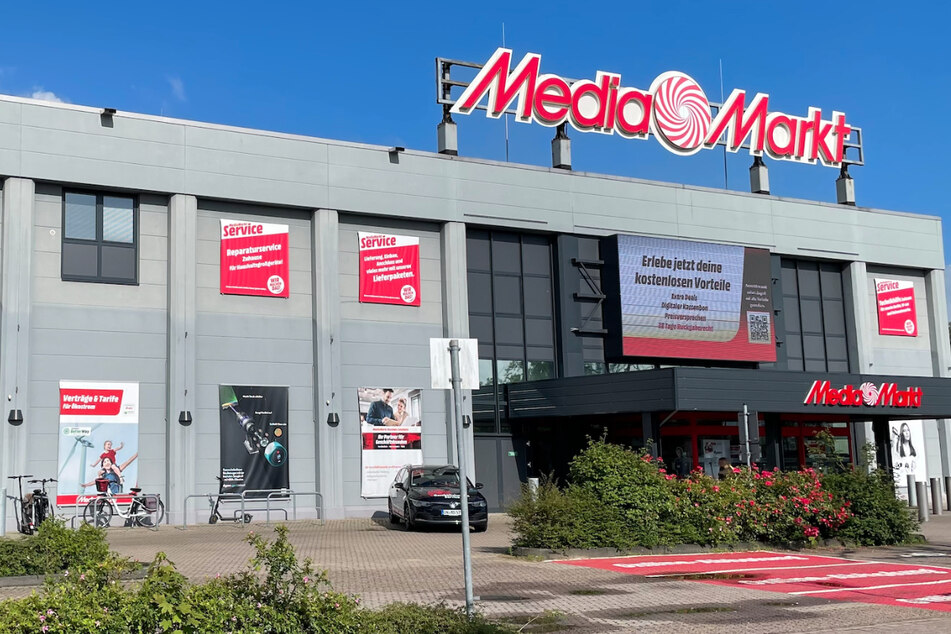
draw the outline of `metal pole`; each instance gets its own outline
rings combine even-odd
[[[464,451],[461,406],[461,379],[459,365],[459,353],[460,347],[457,339],[451,339],[449,344],[454,411],[454,426],[456,430],[457,454],[460,482],[460,498],[462,517],[462,528],[466,611],[467,617],[471,619],[474,611],[473,604],[472,571],[471,564],[468,498],[468,481],[466,471],[466,463]]]
[[[0,491],[0,536],[5,536],[6,532],[7,513],[6,509],[7,493],[7,488],[2,488]]]
[[[916,491],[915,476],[912,474],[908,474],[906,478],[906,482],[908,494],[908,502],[910,507],[913,507],[917,506],[916,501]]]
[[[740,438],[743,439],[743,460],[748,468],[751,466],[750,459],[749,426],[749,413],[747,404],[743,403],[743,418],[742,425],[744,426],[744,430],[740,430]]]
[[[951,512],[951,476],[944,476],[945,492],[947,505],[946,509]]]
[[[927,484],[924,482],[916,482],[916,491],[918,504],[917,509],[919,522],[923,523],[928,521],[929,517],[927,499]]]
[[[941,490],[938,478],[930,478],[932,505],[932,513],[935,515],[942,515]]]

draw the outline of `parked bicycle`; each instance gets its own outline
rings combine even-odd
[[[19,497],[7,496],[15,502],[14,511],[18,531],[24,534],[29,535],[36,531],[39,526],[49,517],[54,517],[53,508],[49,501],[46,484],[58,481],[52,478],[34,479],[28,480],[28,484],[40,484],[42,488],[36,488],[24,497],[22,489],[22,480],[26,478],[33,478],[33,475],[8,476],[8,479],[17,479]]]
[[[223,483],[221,476],[215,476],[219,483],[219,493],[216,497],[208,493],[208,501],[212,509],[208,522],[213,525],[220,521],[250,523],[252,520],[252,516],[245,512],[242,517],[237,510],[233,517],[227,517],[222,515],[219,509],[222,499],[222,494],[221,490]]]
[[[97,497],[89,501],[83,511],[83,521],[101,528],[108,527],[115,515],[125,520],[124,526],[131,527],[157,527],[165,517],[165,507],[158,494],[142,494],[139,487],[130,488],[131,499],[126,511],[118,498],[127,498],[129,495],[114,495],[109,488],[110,480],[103,478],[95,479],[95,485],[97,489]]]

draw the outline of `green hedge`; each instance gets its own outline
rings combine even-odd
[[[103,560],[109,555],[109,549],[103,531],[88,525],[83,525],[76,531],[66,528],[61,521],[49,519],[45,521],[33,536],[0,539],[0,577],[28,575],[43,575],[60,572],[71,567],[90,567]]]
[[[508,511],[514,519],[514,545],[552,549],[605,547],[624,548],[682,544],[716,545],[752,541],[780,544],[814,543],[822,538],[839,538],[863,545],[907,543],[917,528],[916,520],[896,497],[893,483],[888,472],[838,468],[828,476],[813,469],[791,472],[734,469],[728,480],[715,480],[698,469],[682,480],[667,473],[662,462],[621,446],[595,440],[571,462],[568,486],[561,490],[551,482],[545,482],[534,496],[527,491]]]
[[[458,634],[505,632],[512,631],[489,623],[479,616],[470,621],[461,610],[440,606],[393,604],[381,610],[362,609],[358,598],[333,591],[324,573],[313,570],[310,560],[299,561],[287,538],[287,527],[279,526],[273,542],[252,533],[247,538],[255,553],[246,571],[191,585],[161,553],[153,561],[142,583],[121,583],[122,561],[107,556],[90,566],[69,569],[49,580],[43,591],[24,598],[0,602],[0,631],[14,633],[111,633],[146,632],[151,634],[233,632],[278,633],[320,632],[401,634],[405,632]]]

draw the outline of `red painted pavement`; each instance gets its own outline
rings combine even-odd
[[[603,569],[649,577],[689,580],[712,584],[772,591],[804,596],[907,607],[912,606],[951,612],[951,569],[939,567],[851,560],[826,556],[759,551],[755,552],[649,556],[561,561],[555,563]]]

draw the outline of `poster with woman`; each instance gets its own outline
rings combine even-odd
[[[119,497],[137,484],[139,383],[59,381],[59,437],[56,505],[60,506],[82,504],[97,495],[96,479],[105,480],[110,493]]]
[[[420,464],[422,460],[421,439],[421,388],[358,388],[362,451],[361,496],[366,498],[385,497],[397,471],[406,464]]]
[[[891,421],[890,426],[891,453],[893,472],[898,495],[901,499],[908,499],[907,482],[907,475],[914,475],[916,481],[924,481],[927,476],[924,447],[922,421],[917,420],[909,421]]]

